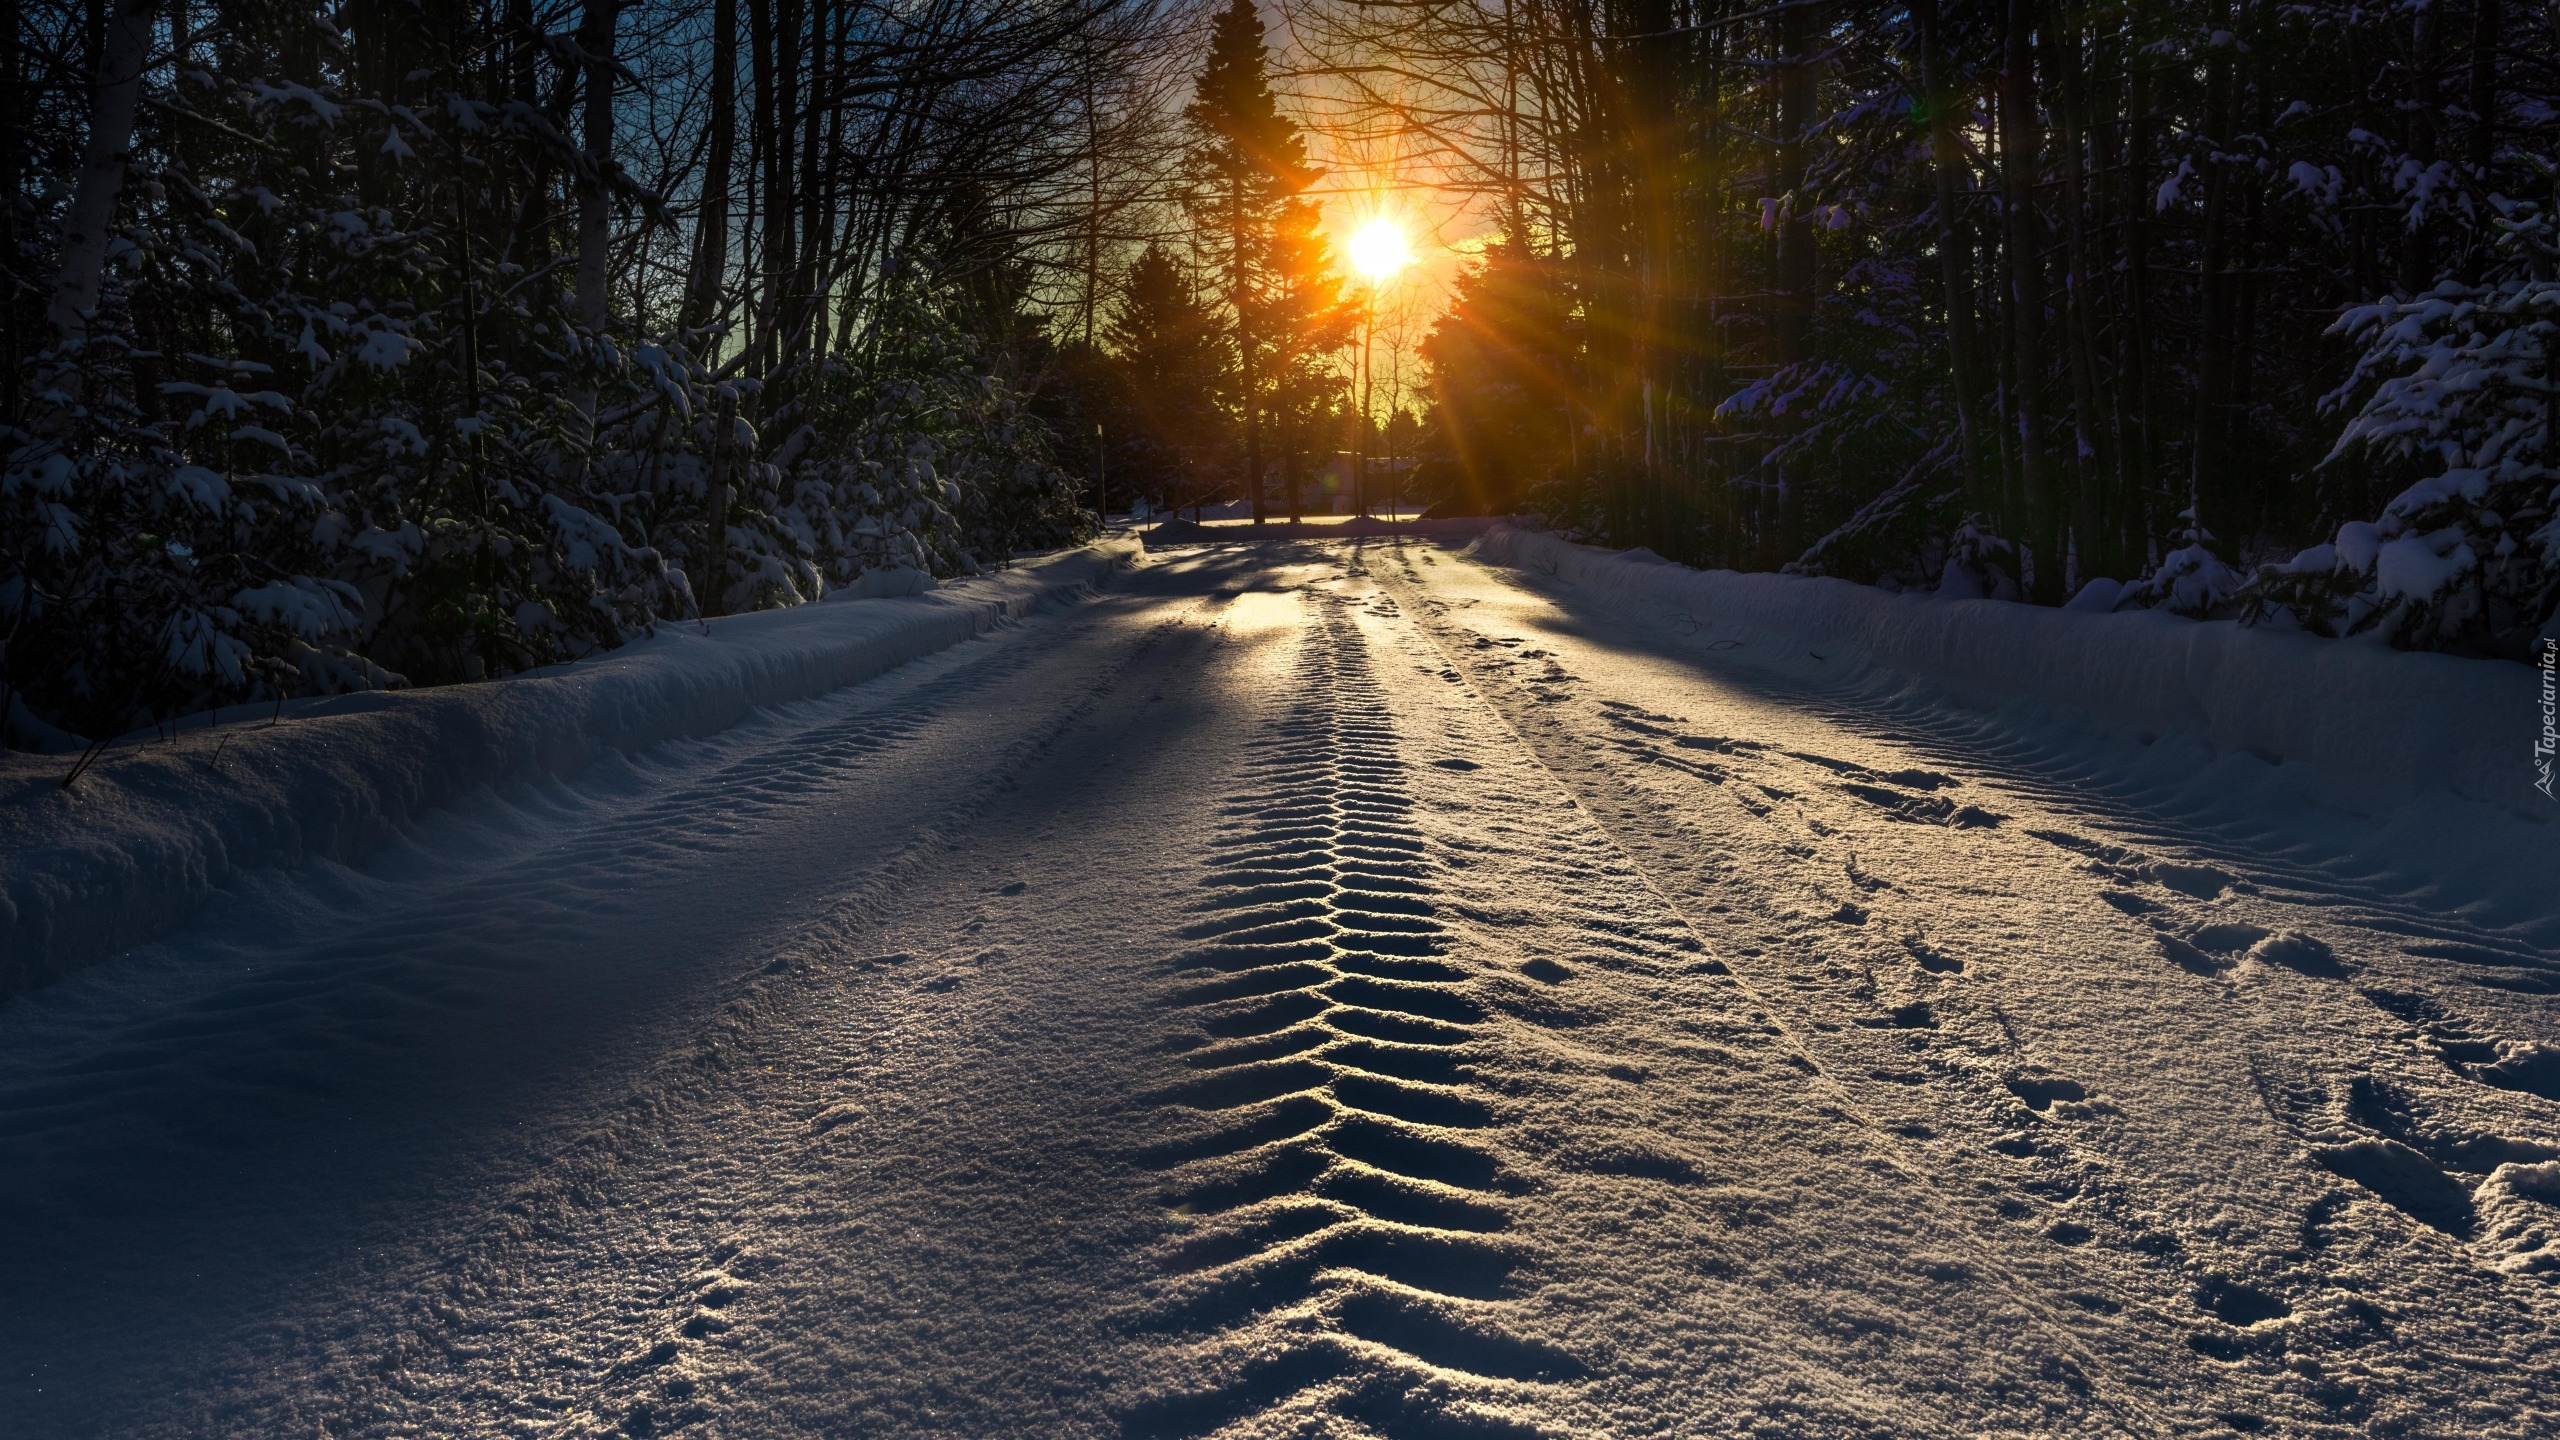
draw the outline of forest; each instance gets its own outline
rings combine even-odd
[[[2471,4],[2077,3],[1522,4],[1342,6],[1319,32],[1373,114],[1397,116],[1497,208],[1496,236],[1427,346],[1445,479],[1493,505],[1529,503],[1562,526],[1692,563],[1793,571],[2101,609],[2140,604],[2474,653],[2523,655],[2554,614],[2554,327],[2555,45],[2560,13]]]
[[[1451,514],[1496,514],[1683,562],[2088,609],[2143,608],[2514,659],[2552,636],[2560,579],[2553,459],[2560,335],[2560,10],[2497,0],[1782,0],[436,0],[5,0],[6,304],[0,346],[0,704],[11,746],[73,749],[207,710],[359,689],[472,681],[585,656],[670,624],[826,598],[883,569],[959,575],[1092,537],[1112,512],[1241,503],[1254,519],[1300,513],[1329,465],[1365,507],[1382,486]],[[1381,224],[1449,259],[1437,290],[1352,253]]]

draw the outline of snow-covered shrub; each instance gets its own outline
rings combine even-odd
[[[2006,543],[1988,535],[1975,519],[1951,525],[1963,498],[1931,461],[1925,460],[1782,568],[1782,573],[1835,576],[1871,582],[1890,591],[1935,589],[1951,598],[2015,597],[2014,553]]]
[[[2475,285],[2449,281],[2414,299],[2352,307],[2334,328],[2365,346],[2356,372],[2331,400],[2339,408],[2364,395],[2330,455],[2333,462],[2358,460],[2417,475],[2372,522],[2349,521],[2327,542],[2258,572],[2244,596],[2255,615],[2283,615],[2321,634],[2379,633],[2397,645],[2523,656],[2537,635],[2550,634],[2560,599],[2560,474],[2554,470],[2553,431],[2560,418],[2560,283],[2552,275],[2553,218],[2530,204],[2510,204],[2502,224],[2505,273]]]
[[[1074,543],[1092,535],[1095,520],[1080,504],[1073,481],[1051,461],[1047,428],[1025,410],[1015,389],[985,362],[974,339],[951,315],[948,298],[923,282],[902,282],[876,303],[862,341],[852,352],[807,365],[792,377],[797,395],[776,414],[789,431],[771,453],[763,517],[768,528],[751,542],[757,567],[730,589],[731,603],[793,603],[851,583],[867,570],[913,568],[941,576],[964,574],[1022,551]]]
[[[875,400],[868,422],[869,452],[900,445],[913,458],[919,449],[957,528],[955,549],[994,562],[1018,552],[1075,543],[1094,534],[1095,518],[1084,509],[1074,480],[1057,467],[1047,426],[1025,408],[1020,391],[987,357],[954,312],[957,298],[920,282],[891,287],[858,360]]]
[[[2157,608],[2193,618],[2225,618],[2232,610],[2245,582],[2211,547],[2215,537],[2202,526],[2192,506],[2178,515],[2182,525],[2174,535],[2178,542],[2146,577],[2120,589],[2110,609]]]
[[[2017,600],[2021,594],[2019,557],[2016,545],[1990,532],[1978,519],[1969,519],[1957,527],[1948,540],[1935,592],[1943,598]]]
[[[1983,517],[1968,514],[1954,436],[1931,433],[1930,417],[1949,402],[1944,383],[1932,370],[1935,341],[1926,314],[1930,285],[1908,258],[1871,251],[1847,262],[1813,309],[1815,358],[1780,366],[1742,385],[1713,411],[1718,424],[1760,441],[1757,485],[1778,498],[1777,511],[1819,538],[1778,568],[1788,573],[1830,575],[1902,589],[1925,589],[1941,581],[1956,530]],[[1839,485],[1842,476],[1891,478],[1891,483],[1857,501],[1858,488]],[[1829,229],[1846,230],[1852,217],[1844,207],[1817,207]],[[1960,593],[1994,593],[2004,583],[1983,568],[1979,590]]]
[[[124,296],[111,288],[88,344],[39,357],[37,371],[50,382],[30,406],[30,427],[0,432],[0,638],[6,644],[5,705],[16,729],[112,735],[175,711],[256,695],[381,684],[389,678],[355,652],[363,599],[335,570],[325,500],[296,468],[289,443],[277,432],[292,404],[253,368],[204,363],[193,368],[202,381],[164,381],[185,403],[147,410],[136,404],[137,349],[118,327]]]
[[[1052,437],[1044,425],[1024,408],[1017,390],[990,376],[982,390],[968,444],[953,449],[947,464],[958,477],[965,537],[974,553],[997,557],[1079,543],[1098,532],[1098,517],[1086,508],[1078,483],[1055,463]]]
[[[0,510],[9,565],[0,585],[9,677],[35,713],[82,734],[111,735],[160,715],[274,696],[503,673],[613,644],[690,603],[683,584],[625,520],[632,503],[599,460],[663,421],[670,367],[632,366],[614,337],[574,325],[562,280],[490,238],[512,224],[504,198],[575,159],[556,127],[532,110],[441,89],[406,102],[347,93],[325,43],[308,74],[279,77],[248,27],[210,68],[187,71],[168,97],[175,134],[137,145],[104,305],[75,349],[33,367],[55,378],[6,442]]]

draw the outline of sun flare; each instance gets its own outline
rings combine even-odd
[[[1373,284],[1380,284],[1415,261],[1405,230],[1395,220],[1382,216],[1368,222],[1351,237],[1348,243],[1348,254],[1353,267]]]

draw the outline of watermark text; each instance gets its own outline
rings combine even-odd
[[[2540,679],[2539,711],[2540,725],[2533,752],[2537,777],[2535,788],[2548,799],[2554,799],[2554,751],[2560,748],[2560,727],[2555,727],[2555,719],[2560,717],[2560,638],[2544,638],[2538,648],[2537,663]]]

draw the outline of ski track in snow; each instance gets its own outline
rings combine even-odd
[[[38,1435],[1868,1436],[2553,1434],[2560,1334],[2560,912],[2463,848],[2551,839],[2459,810],[2363,821],[2311,808],[2245,762],[2194,766],[2165,746],[1686,644],[1677,617],[1628,617],[1424,544],[1365,542],[1176,552],[1104,596],[711,737],[450,812],[374,863],[243,884],[181,932],[0,1011],[0,1223],[28,1242],[0,1291],[0,1433]]]

